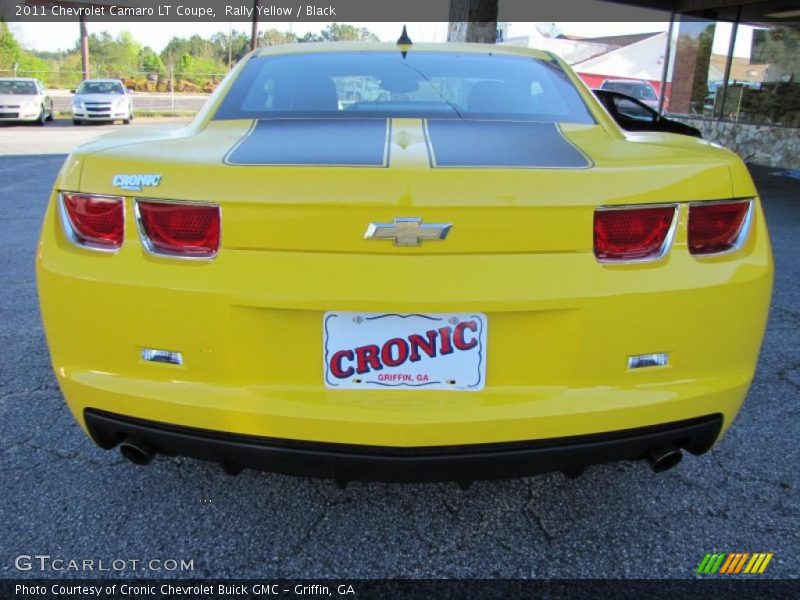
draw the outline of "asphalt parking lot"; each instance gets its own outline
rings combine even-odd
[[[159,458],[148,468],[137,467],[91,444],[76,425],[63,402],[51,370],[37,306],[34,259],[39,228],[50,188],[70,143],[72,128],[56,124],[45,128],[0,128],[0,239],[5,251],[0,277],[0,467],[3,495],[0,505],[0,576],[72,576],[76,573],[20,572],[13,566],[17,555],[44,554],[67,559],[193,559],[194,572],[126,572],[121,575],[223,577],[690,577],[706,552],[774,552],[766,577],[796,577],[800,572],[800,476],[800,406],[800,181],[769,174],[775,169],[753,169],[766,206],[777,268],[771,316],[755,382],[737,422],[714,451],[700,458],[688,456],[677,469],[655,476],[643,462],[594,467],[575,481],[557,473],[528,479],[477,483],[465,492],[453,484],[406,485],[354,483],[342,491],[333,482],[249,472],[230,478],[218,466],[181,458]],[[75,128],[82,135],[92,128]]]

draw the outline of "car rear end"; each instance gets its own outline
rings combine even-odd
[[[746,395],[755,367],[770,297],[772,266],[766,225],[755,188],[738,157],[698,140],[653,134],[623,136],[567,67],[548,55],[504,49],[510,58],[543,62],[545,88],[552,77],[571,88],[586,112],[504,126],[503,119],[455,119],[375,110],[372,99],[345,94],[344,102],[363,102],[370,112],[357,119],[323,119],[313,104],[307,119],[247,118],[238,111],[251,89],[268,89],[254,61],[296,55],[279,49],[241,64],[190,128],[165,135],[141,133],[137,143],[100,142],[66,161],[44,220],[37,262],[41,307],[55,372],[74,417],[103,448],[121,445],[136,462],[146,462],[157,452],[212,459],[231,471],[250,467],[340,479],[466,480],[560,470],[574,474],[589,464],[650,456],[657,469],[673,465],[680,449],[702,454],[730,426]],[[310,53],[315,64],[341,70],[347,47]],[[461,109],[489,115],[490,85]],[[479,47],[449,47],[459,60],[493,56]],[[432,68],[424,59],[442,50],[420,47],[418,69]],[[397,92],[411,83],[387,78],[383,85]],[[234,87],[241,77],[256,77],[240,92]],[[372,48],[385,63],[389,49]]]

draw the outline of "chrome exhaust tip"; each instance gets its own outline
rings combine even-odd
[[[654,473],[660,473],[673,468],[681,462],[683,455],[681,450],[671,442],[650,451],[647,455],[648,462],[651,468]]]
[[[156,453],[155,448],[149,443],[136,437],[128,436],[120,445],[120,451],[121,455],[133,463],[142,466],[148,465],[152,460]]]

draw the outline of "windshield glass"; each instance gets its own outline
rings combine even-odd
[[[124,94],[124,89],[120,82],[107,82],[85,81],[80,87],[77,93],[80,94]]]
[[[0,94],[27,95],[35,95],[38,93],[34,82],[28,81],[0,80]]]
[[[474,118],[504,120],[527,120],[551,122],[595,123],[575,87],[557,63],[530,57],[521,57],[490,53],[409,52],[405,58],[398,51],[388,52],[343,52],[257,57],[249,61],[222,102],[214,119],[290,118],[295,117],[361,117]]]
[[[619,92],[641,100],[657,100],[657,96],[654,90],[648,84],[635,82],[630,83],[626,82],[607,82],[603,85],[603,89]]]

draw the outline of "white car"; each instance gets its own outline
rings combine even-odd
[[[88,121],[103,121],[110,122],[121,120],[125,124],[129,124],[133,117],[133,104],[131,96],[120,79],[93,79],[84,81],[78,89],[72,91],[75,95],[72,102],[73,124],[78,125]]]
[[[44,86],[38,79],[30,78],[0,78],[0,122],[33,122],[39,125],[43,125],[48,121],[53,121],[53,100],[46,94]]]

